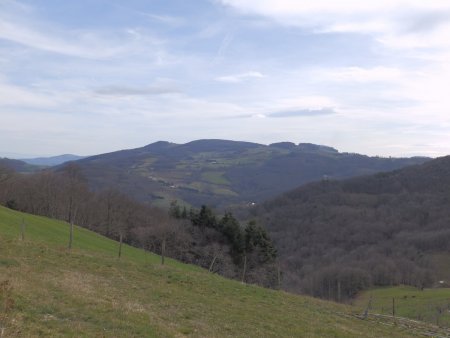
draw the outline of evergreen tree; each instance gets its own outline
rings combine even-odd
[[[245,248],[246,252],[251,253],[257,249],[259,250],[259,259],[262,263],[266,263],[275,260],[277,253],[275,248],[270,238],[265,229],[260,226],[257,226],[255,221],[249,221],[245,229]]]
[[[220,231],[222,232],[231,244],[231,252],[235,259],[244,252],[245,248],[245,241],[243,232],[239,223],[230,212],[227,212],[220,221],[219,226]]]
[[[210,228],[217,228],[217,222],[216,217],[213,212],[210,208],[204,205],[203,205],[198,213],[194,212],[191,212],[191,220],[192,224],[201,228],[201,229]]]
[[[173,200],[170,204],[169,213],[172,217],[179,219],[181,218],[181,210],[177,200]]]
[[[183,210],[181,214],[181,218],[183,219],[187,219],[188,217],[188,215],[187,211],[186,206],[183,206]]]

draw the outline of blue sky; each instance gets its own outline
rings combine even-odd
[[[85,0],[71,1],[49,0],[0,0],[0,156],[21,157],[73,153],[86,155],[142,146],[162,139],[180,143],[203,138],[219,138],[267,143],[282,141],[309,142],[333,146],[342,151],[388,156],[440,156],[450,154],[450,5],[448,0],[379,0],[372,3],[367,1],[295,0]]]

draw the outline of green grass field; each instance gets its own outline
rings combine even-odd
[[[355,301],[355,306],[362,310],[367,307],[370,298],[372,298],[371,307],[371,312],[387,315],[391,315],[393,307],[393,299],[394,297],[395,311],[396,315],[398,316],[431,323],[450,328],[450,289],[446,288],[428,289],[421,291],[418,288],[404,286],[402,287],[381,288],[363,292]]]
[[[280,337],[412,337],[412,331],[362,320],[353,316],[351,307],[248,285],[222,278],[197,267],[183,264],[169,259],[163,267],[159,257],[141,250],[125,246],[122,259],[117,259],[118,243],[83,229],[76,228],[73,249],[67,250],[68,234],[68,225],[62,222],[24,214],[0,207],[0,333],[3,328],[3,337]],[[23,217],[26,224],[26,237],[23,242],[20,238],[20,224]]]
[[[222,172],[208,171],[201,174],[202,180],[203,180],[209,183],[220,185],[228,185],[231,183],[223,176],[224,174],[224,172]]]

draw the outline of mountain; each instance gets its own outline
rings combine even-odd
[[[22,159],[20,160],[29,164],[40,166],[54,166],[62,164],[71,161],[76,161],[85,158],[85,156],[81,156],[69,154],[63,154],[65,155],[61,155],[50,157],[43,157],[26,159]]]
[[[367,337],[369,332],[372,337],[406,337],[421,336],[422,332],[444,337],[445,331],[434,326],[411,320],[405,328],[402,321],[393,326],[391,319],[370,317],[365,320],[360,320],[352,307],[258,287],[226,279],[194,266],[167,259],[163,266],[160,257],[149,252],[123,245],[121,259],[117,258],[119,243],[82,228],[75,226],[73,248],[68,250],[69,227],[67,223],[10,210],[0,206],[0,314],[1,334],[5,337],[191,337]],[[25,225],[25,238],[20,240],[21,222]]]
[[[414,164],[426,162],[428,158],[384,158],[345,153],[339,153],[335,148],[303,143],[298,145],[287,142],[275,143],[268,146],[256,143],[221,140],[199,140],[183,144],[178,144],[160,141],[141,148],[119,151],[90,157],[77,161],[84,175],[94,189],[103,189],[109,187],[114,187],[142,201],[149,201],[153,203],[167,205],[175,198],[183,204],[198,206],[205,204],[215,207],[228,207],[234,204],[239,205],[257,203],[303,184],[323,179],[338,179],[392,170]]]
[[[5,167],[11,170],[21,173],[28,173],[35,172],[42,169],[42,167],[40,166],[29,164],[21,160],[12,159],[4,158],[0,158],[0,167]]]
[[[437,281],[450,282],[450,171],[450,156],[399,170],[339,181],[326,180],[301,187],[251,209],[249,217],[258,219],[267,229],[275,243],[284,267],[285,287],[290,290],[304,292],[321,297],[335,299],[352,297],[357,291],[373,286],[383,286],[405,284],[421,287],[433,285]]]

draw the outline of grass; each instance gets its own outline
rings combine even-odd
[[[235,192],[229,189],[220,187],[215,187],[213,186],[211,190],[215,195],[228,196],[237,196],[239,195]]]
[[[224,177],[224,172],[210,171],[206,172],[205,172],[201,174],[202,180],[203,180],[209,183],[220,185],[229,185],[230,183],[226,177]]]
[[[122,260],[117,259],[117,243],[84,229],[75,228],[74,247],[70,252],[66,247],[68,238],[68,225],[62,222],[25,214],[0,207],[0,283],[5,282],[8,288],[0,296],[0,300],[6,299],[11,306],[7,309],[0,308],[0,324],[5,330],[5,337],[257,337],[412,337],[412,332],[358,319],[351,315],[351,307],[244,284],[222,278],[197,267],[166,259],[166,265],[160,266],[160,257],[125,245]],[[20,240],[20,224],[23,218],[27,226],[25,241]]]
[[[450,328],[450,289],[446,288],[426,289],[422,291],[413,287],[401,286],[403,287],[397,287],[381,288],[363,292],[355,301],[355,306],[361,310],[367,307],[370,298],[372,297],[371,308],[371,312],[388,315],[392,315],[393,301],[395,297],[395,311],[397,316],[404,317],[416,320],[424,321],[445,327]]]

